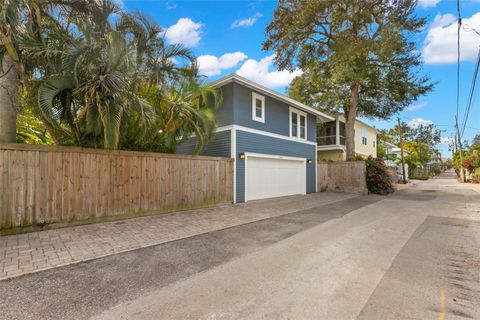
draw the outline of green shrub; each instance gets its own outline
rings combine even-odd
[[[429,171],[425,169],[419,168],[415,168],[411,173],[409,176],[409,179],[416,180],[429,180],[432,170]],[[430,169],[432,169],[431,167]],[[433,174],[432,175],[433,177]]]
[[[414,180],[429,180],[429,178],[430,178],[428,173],[423,173],[419,172],[421,173],[416,173],[410,176],[409,175],[409,179]]]
[[[370,193],[385,195],[394,192],[394,190],[390,176],[386,167],[382,159],[377,159],[370,157],[366,161],[366,179],[367,187]]]
[[[431,171],[433,175],[438,175],[442,173],[442,168],[440,164],[434,164],[432,167]]]

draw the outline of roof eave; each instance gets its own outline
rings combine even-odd
[[[211,86],[215,87],[219,87],[234,81],[256,90],[260,91],[270,96],[309,113],[313,114],[323,121],[331,121],[335,120],[335,118],[325,113],[321,112],[302,103],[283,95],[272,90],[247,79],[236,74],[230,74],[225,77],[221,78],[210,83]]]

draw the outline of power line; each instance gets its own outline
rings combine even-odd
[[[477,58],[471,89],[467,104],[466,110],[462,124],[461,137],[463,137],[465,130],[467,126],[469,113],[475,97],[476,81],[478,73],[480,62],[480,46],[479,51]],[[460,2],[461,1],[457,0],[457,8],[459,23],[459,27],[460,29],[460,24],[465,32],[473,32],[479,36],[480,36],[480,32],[466,23],[462,23],[460,11]],[[459,80],[459,66],[460,50],[459,52],[460,33],[458,33],[458,58],[457,75]],[[458,116],[458,98],[459,94],[458,85],[457,81],[457,118]],[[471,129],[479,130],[475,128],[467,127]]]
[[[456,116],[458,119],[459,111],[459,106],[460,86],[460,31],[462,24],[461,14],[460,9],[460,0],[457,0],[457,9],[458,15],[457,26],[458,24],[457,33],[457,82],[456,103]],[[457,125],[458,128],[458,122],[456,125]]]
[[[461,135],[462,138],[463,136],[468,119],[473,100],[475,94],[477,79],[480,63],[480,47],[479,50],[473,76],[472,83],[466,108],[462,124]]]
[[[472,32],[472,31],[478,35],[480,36],[480,32],[475,29],[476,28],[471,27],[465,23],[463,25],[463,30],[467,32]]]
[[[457,100],[455,120],[455,123],[457,134],[458,143],[460,156],[460,163],[463,164],[463,153],[461,141],[461,137],[458,122],[459,111],[460,83],[460,32],[462,24],[462,20],[460,10],[460,0],[457,0],[458,21],[457,36]],[[461,177],[464,183],[466,182],[464,170],[462,166],[461,171]]]

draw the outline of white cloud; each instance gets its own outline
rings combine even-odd
[[[202,23],[196,23],[188,18],[180,18],[177,23],[167,28],[165,36],[170,43],[175,44],[182,44],[188,47],[195,47],[199,42],[201,38],[201,29],[203,25]]]
[[[430,120],[426,120],[422,118],[415,118],[408,122],[408,126],[409,126],[412,128],[416,128],[424,126],[427,126],[434,123]]]
[[[428,33],[425,39],[422,54],[426,64],[457,63],[457,20],[455,16],[451,14],[442,15],[438,14],[431,25],[429,26]],[[480,11],[469,18],[462,19],[462,23],[463,27],[460,32],[461,61],[476,60],[480,38],[475,32],[470,29],[473,28],[480,31]]]
[[[431,8],[436,6],[440,1],[441,0],[419,0],[418,3],[419,6],[423,8]]]
[[[428,104],[428,102],[424,102],[414,105],[409,105],[406,109],[410,111],[415,111],[425,108]]]
[[[231,28],[238,28],[242,27],[246,28],[250,27],[254,25],[258,19],[258,18],[262,17],[262,14],[260,13],[256,13],[256,14],[248,18],[244,19],[238,19],[233,22],[231,26]]]
[[[248,58],[243,52],[238,51],[236,52],[223,54],[222,56],[218,57],[211,55],[203,55],[198,57],[197,61],[199,65],[199,70],[201,74],[208,76],[218,75],[223,71],[237,66],[241,62]]]
[[[302,71],[298,69],[292,72],[286,70],[282,71],[273,70],[275,71],[269,71],[270,67],[272,66],[275,55],[271,55],[264,58],[259,61],[252,59],[245,61],[243,65],[239,69],[236,73],[241,76],[247,78],[252,81],[257,82],[267,87],[274,88],[283,87],[287,85],[297,76],[301,75]]]

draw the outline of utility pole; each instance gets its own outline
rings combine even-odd
[[[401,127],[400,117],[398,117],[398,122],[399,134],[401,154],[402,170],[402,179],[404,184],[408,183],[407,182],[406,180],[405,161],[404,157],[403,140],[403,135]]]
[[[461,178],[463,182],[466,182],[465,169],[464,171],[463,164],[463,149],[461,139],[461,137],[458,124],[458,118],[459,117],[455,116],[455,124],[457,132],[458,145],[460,156],[460,172]]]

